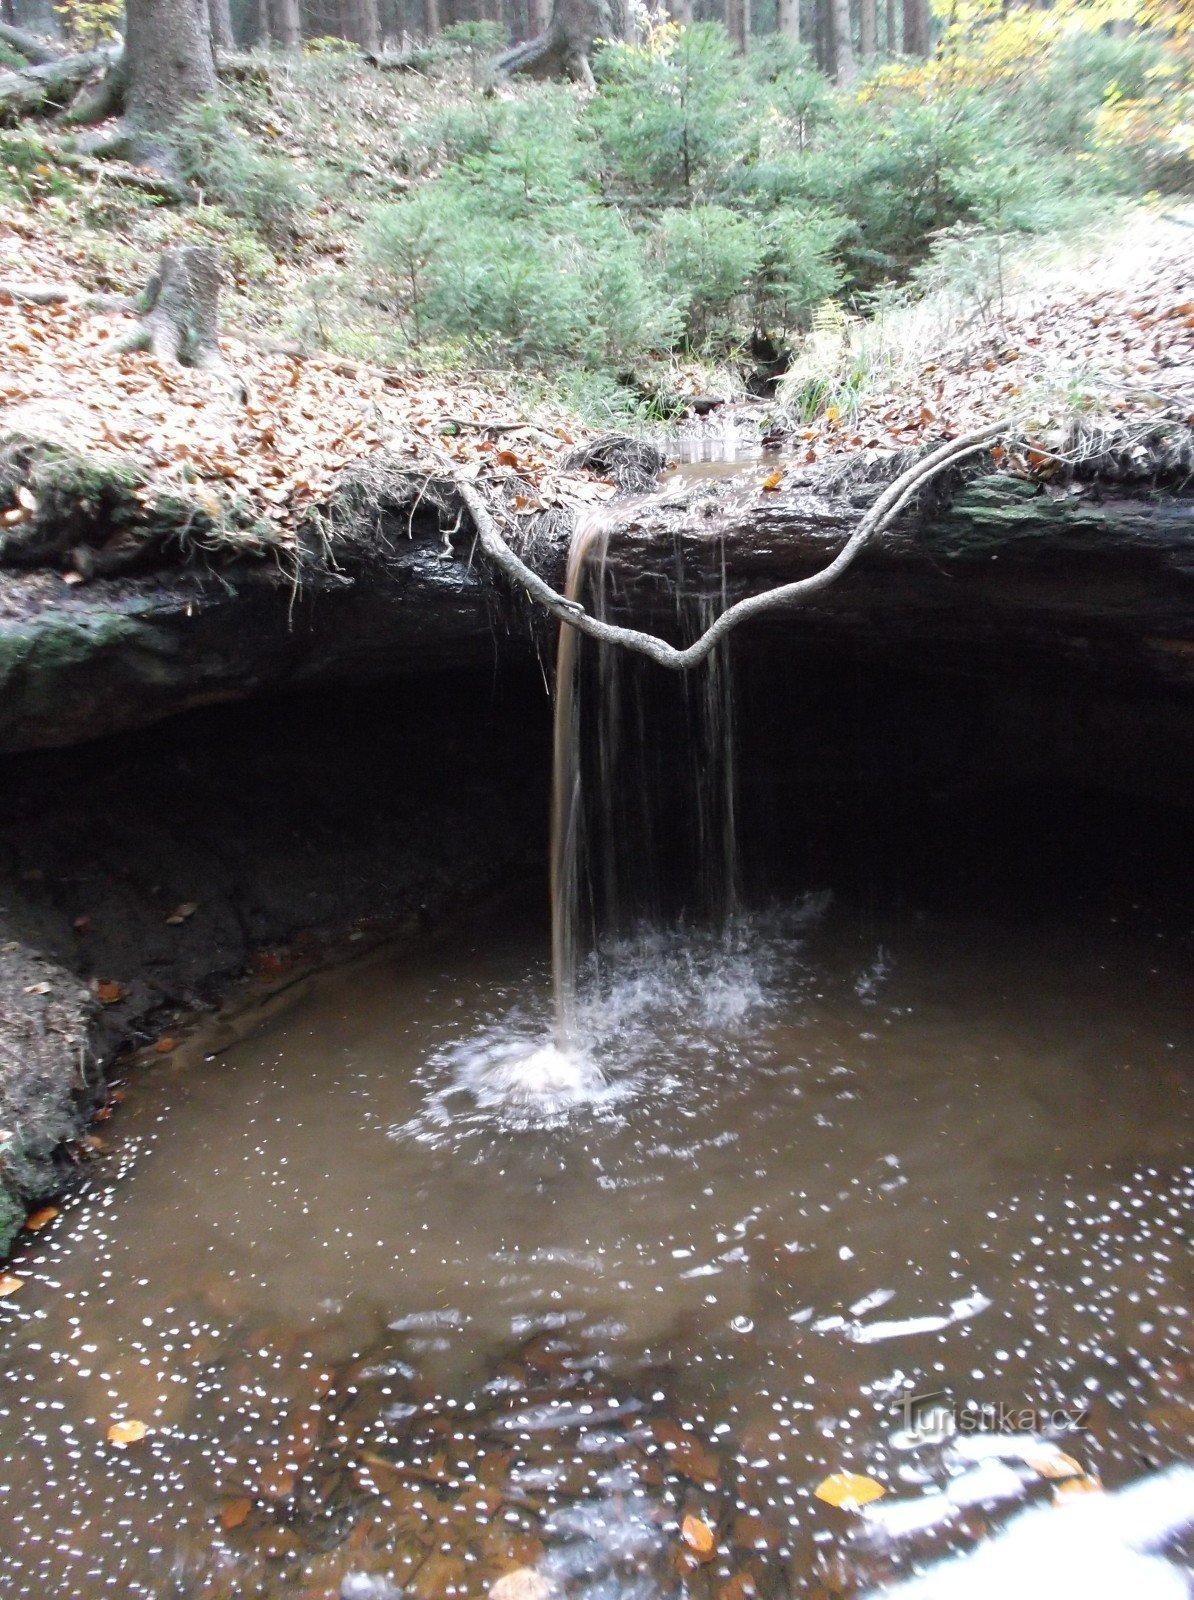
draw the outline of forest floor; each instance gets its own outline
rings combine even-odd
[[[157,495],[180,494],[216,515],[227,498],[284,542],[333,495],[344,470],[379,451],[412,470],[492,481],[516,516],[530,518],[549,508],[574,509],[615,495],[614,484],[561,460],[585,430],[579,420],[543,406],[528,408],[525,391],[498,373],[453,376],[381,366],[320,352],[305,353],[237,323],[222,338],[227,358],[250,392],[243,405],[220,375],[163,364],[147,353],[121,353],[116,346],[133,324],[132,312],[90,310],[86,296],[111,286],[111,275],[83,251],[71,251],[34,205],[0,207],[0,339],[7,356],[0,388],[4,436],[51,443],[103,464],[131,463],[144,478],[147,511]],[[1043,435],[1063,411],[1143,437],[1161,420],[1194,421],[1194,281],[1185,222],[1152,217],[1067,272],[1055,267],[1010,291],[1002,309],[929,322],[910,310],[901,324],[846,327],[832,347],[808,352],[821,366],[869,360],[868,385],[804,421],[778,402],[733,407],[704,426],[722,431],[731,419],[785,443],[776,467],[806,465],[860,454],[870,457],[956,435],[1005,414],[1036,418]],[[10,528],[36,513],[31,491],[12,479],[1,512]],[[52,304],[33,304],[24,290],[61,292]],[[1044,446],[1028,450],[1020,466],[1042,466]]]
[[[157,498],[180,497],[198,512],[283,546],[334,494],[345,470],[378,451],[419,473],[481,477],[516,523],[555,508],[568,511],[615,495],[609,481],[561,462],[588,427],[537,374],[430,370],[400,359],[395,317],[375,288],[359,241],[374,206],[405,194],[434,164],[440,128],[473,89],[480,62],[462,56],[446,73],[380,73],[346,52],[256,62],[223,86],[238,135],[267,167],[220,171],[195,205],[179,206],[138,187],[135,170],[74,157],[48,124],[34,120],[0,137],[0,436],[61,446],[101,466],[133,467],[149,515]],[[1008,414],[1023,424],[1022,437],[1058,440],[1058,425],[1078,417],[1129,434],[1194,416],[1194,277],[1190,265],[1193,217],[1141,208],[1081,247],[1010,249],[1000,301],[922,300],[869,323],[843,309],[839,324],[812,333],[773,400],[753,403],[728,379],[705,419],[678,417],[680,431],[729,431],[780,443],[782,469],[923,446]],[[87,296],[135,295],[165,248],[185,243],[218,247],[225,275],[222,321],[225,355],[250,392],[242,406],[220,377],[116,350],[133,314],[90,309]],[[33,516],[34,485],[10,470],[0,474],[0,512],[10,528]],[[671,394],[696,398],[712,375],[678,358],[663,358]],[[261,187],[262,172],[276,172],[289,208]],[[60,290],[56,303],[33,304],[21,290]],[[1028,451],[1012,466],[1038,466]]]

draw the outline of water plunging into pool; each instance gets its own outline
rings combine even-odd
[[[394,1600],[819,1600],[876,1594],[944,1564],[925,1596],[1054,1596],[1076,1572],[1084,1600],[1158,1600],[1178,1593],[1190,1481],[1160,1476],[1186,1452],[1194,1375],[1184,1343],[1191,1019],[1188,928],[1133,904],[907,905],[812,882],[755,903],[740,889],[737,849],[749,787],[735,767],[732,665],[660,687],[654,669],[585,647],[566,629],[559,652],[553,805],[551,963],[539,918],[510,907],[442,942],[380,953],[309,983],[282,1009],[249,1011],[133,1079],[91,1176],[11,1264],[22,1291],[0,1303],[6,1343],[0,1374],[0,1587],[6,1599]],[[609,603],[615,580],[600,523],[576,538],[567,583],[596,607]],[[1008,1525],[1020,1566],[998,1565]]]

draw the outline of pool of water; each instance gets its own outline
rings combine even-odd
[[[1184,1344],[1191,1022],[1188,942],[1127,922],[931,916],[885,919],[812,896],[714,934],[691,928],[645,933],[608,954],[579,1012],[584,1049],[545,1084],[513,1069],[551,1041],[544,931],[511,917],[425,950],[384,953],[320,978],[225,1046],[160,1058],[133,1073],[86,1183],[11,1264],[23,1286],[1,1304],[0,1473],[5,1509],[0,1588],[5,1597],[384,1594],[387,1581],[424,1600],[485,1594],[505,1573],[533,1571],[560,1596],[860,1595],[981,1545],[1018,1512],[1127,1486],[1179,1460],[1187,1447],[1194,1374]],[[845,1472],[871,1483],[840,1506],[831,1480]]]

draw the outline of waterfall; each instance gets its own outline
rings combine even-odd
[[[551,825],[552,967],[557,1048],[576,1050],[578,981],[582,961],[647,920],[661,917],[668,899],[664,866],[682,864],[684,910],[730,930],[739,901],[732,673],[728,645],[723,644],[697,673],[676,677],[610,646],[595,644],[562,623],[559,635],[555,683]],[[601,511],[579,520],[570,545],[564,594],[606,617],[614,596],[615,571],[609,546],[613,520]],[[683,632],[701,632],[726,602],[724,552],[719,546],[720,580],[716,594],[699,582],[690,593],[678,561],[674,591],[678,625]],[[677,818],[680,838],[664,836],[660,819]],[[678,738],[683,747],[682,760],[671,747]]]

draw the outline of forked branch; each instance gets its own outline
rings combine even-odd
[[[850,566],[864,547],[890,524],[916,492],[942,471],[984,450],[1013,425],[1006,420],[989,425],[944,444],[900,474],[874,502],[838,554],[825,567],[810,576],[741,599],[723,611],[695,641],[681,649],[652,634],[604,622],[560,594],[518,557],[505,541],[473,484],[459,480],[456,488],[475,526],[483,552],[512,580],[525,589],[532,598],[567,625],[601,642],[634,650],[673,670],[686,670],[701,663],[727,634],[741,623],[770,612],[790,607],[827,588]]]

